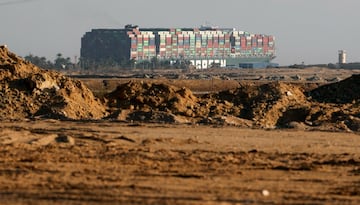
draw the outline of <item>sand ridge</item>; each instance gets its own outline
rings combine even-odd
[[[196,96],[190,89],[184,87],[180,88],[169,84],[137,81],[131,81],[117,86],[115,90],[105,94],[102,101],[96,98],[90,89],[78,80],[74,80],[54,71],[43,70],[18,57],[3,46],[0,50],[0,100],[0,119],[21,119],[38,117],[56,119],[86,119],[90,120],[107,119],[121,120],[130,122],[134,121],[180,123],[225,124],[230,124],[242,127],[267,128],[289,128],[298,123],[302,128],[338,131],[359,131],[360,123],[359,93],[358,91],[360,75],[354,75],[342,81],[328,84],[306,91],[304,87],[300,84],[281,82],[271,82],[259,84],[248,82],[239,82],[238,88],[213,93],[200,96]]]
[[[77,119],[99,119],[105,116],[106,112],[105,108],[100,101],[96,99],[91,91],[81,82],[77,80],[73,80],[57,72],[45,70],[41,69],[10,52],[6,47],[2,46],[0,49],[0,113],[0,119],[16,119],[33,118],[39,116],[50,118]]]

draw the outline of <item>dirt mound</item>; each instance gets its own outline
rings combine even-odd
[[[193,117],[196,110],[198,99],[192,93],[189,89],[185,88],[179,88],[165,84],[150,83],[138,82],[127,82],[129,83],[122,84],[117,87],[116,90],[108,94],[106,97],[109,101],[109,107],[127,109],[133,110],[150,111],[162,111],[172,113],[178,115],[182,115],[186,116]]]
[[[354,101],[358,101],[360,98],[360,75],[354,75],[349,78],[346,79],[339,82],[334,83],[325,85],[311,91],[307,94],[310,96],[315,100],[319,102],[332,103],[351,103]]]
[[[105,107],[94,97],[93,93],[80,82],[66,77],[59,73],[52,71],[48,71],[41,69],[17,56],[13,53],[9,52],[5,46],[0,46],[0,119],[16,119],[31,118],[37,116],[42,116],[52,118],[81,119],[100,119],[106,114]]]
[[[215,97],[218,99],[228,101],[241,110],[238,117],[255,121],[259,126],[269,127],[280,126],[293,121],[305,121],[309,109],[309,105],[301,88],[294,85],[276,82],[278,83],[271,83],[259,85],[249,84],[242,84],[238,89],[221,92]]]
[[[317,103],[311,102],[312,106],[309,114],[306,120],[311,123],[312,127],[317,127],[322,129],[320,130],[333,130],[338,131],[336,130],[347,131],[353,131],[360,132],[360,108],[359,103],[349,104],[343,104],[321,103]]]
[[[278,128],[284,127],[302,129],[312,129],[356,131],[360,131],[360,113],[358,104],[349,104],[345,107],[340,104],[318,103],[320,102],[309,101],[303,90],[303,87],[294,84],[279,82],[258,84],[248,83],[241,83],[237,89],[229,90],[214,94],[205,95],[201,97],[195,97],[190,90],[183,88],[178,88],[170,85],[164,84],[137,82],[130,82],[119,85],[116,90],[107,95],[108,105],[113,111],[109,118],[124,121],[151,122],[178,123],[194,123],[224,125],[231,125],[243,127],[249,127]]]
[[[3,45],[0,49],[0,119],[15,119],[32,118],[38,116],[59,119],[100,119],[106,116],[110,119],[125,121],[177,123],[198,123],[222,125],[226,124],[235,126],[272,128],[279,127],[291,127],[299,129],[316,129],[331,130],[360,131],[360,75],[355,75],[345,80],[313,89],[310,85],[300,85],[282,82],[264,83],[240,83],[238,88],[221,92],[196,97],[189,89],[176,87],[165,83],[134,81],[119,85],[115,90],[104,96],[111,114],[107,116],[106,107],[100,101],[96,99],[91,91],[79,81],[68,78],[57,72],[43,70],[9,52]],[[303,90],[310,90],[306,96]]]

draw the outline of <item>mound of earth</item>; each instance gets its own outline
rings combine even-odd
[[[295,121],[303,122],[309,112],[310,106],[301,88],[294,85],[277,82],[275,83],[271,83],[259,85],[249,84],[242,84],[238,89],[221,92],[214,97],[220,100],[225,101],[240,109],[238,117],[255,121],[259,126],[267,127],[282,126],[290,122]]]
[[[322,103],[317,103],[311,102],[312,106],[309,114],[306,121],[310,122],[313,127],[318,127],[324,130],[335,130],[352,131],[356,131],[356,132],[360,131],[360,109],[359,102],[352,104],[344,104]]]
[[[194,123],[224,125],[225,124],[246,127],[261,127],[268,128],[283,127],[307,129],[306,126],[313,129],[359,131],[360,129],[360,114],[358,104],[347,104],[349,105],[322,103],[307,100],[307,96],[304,94],[303,87],[293,84],[279,82],[259,84],[247,83],[241,83],[237,89],[229,90],[214,94],[205,95],[201,97],[194,96],[192,92],[185,88],[178,88],[170,85],[164,84],[137,82],[129,82],[118,86],[116,90],[107,95],[108,103],[109,107],[115,111],[108,118],[124,121],[151,122],[180,123]]]
[[[100,101],[95,98],[92,92],[79,81],[70,79],[57,72],[44,70],[24,60],[13,53],[9,52],[6,46],[0,46],[0,119],[17,119],[30,118],[38,116],[42,116],[50,118],[81,119],[99,119],[105,116],[106,112],[105,108]]]
[[[129,82],[118,86],[115,90],[104,97],[112,113],[107,115],[106,108],[82,82],[68,78],[57,72],[44,70],[18,57],[9,51],[3,45],[0,49],[0,119],[16,119],[33,118],[38,116],[59,119],[100,119],[106,117],[123,121],[182,123],[228,124],[237,126],[273,128],[278,127],[297,127],[303,129],[309,127],[327,130],[337,130],[360,131],[360,75],[355,75],[342,81],[318,87],[309,91],[305,96],[304,91],[305,87],[283,82],[263,83],[240,83],[238,88],[217,93],[196,97],[188,88],[180,88],[162,83]]]
[[[309,92],[308,95],[312,97],[315,100],[319,102],[332,103],[351,103],[354,101],[358,101],[360,98],[360,75],[354,75],[349,78],[346,79],[339,82],[334,83],[325,85],[322,86]]]
[[[195,116],[196,108],[198,104],[198,100],[189,89],[185,88],[178,88],[170,85],[164,84],[151,83],[137,82],[130,82],[123,84],[119,85],[115,90],[107,95],[108,103],[109,107],[116,108],[128,109],[132,110],[151,111],[160,111],[172,113],[178,115],[182,115],[191,117]]]

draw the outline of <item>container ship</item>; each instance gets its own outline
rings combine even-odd
[[[275,58],[275,37],[271,35],[257,34],[250,34],[249,32],[241,31],[231,28],[223,28],[203,26],[196,28],[142,28],[132,25],[127,25],[122,29],[94,29],[89,32],[85,33],[81,40],[81,60],[82,64],[99,64],[109,62],[119,63],[132,61],[137,63],[147,61],[151,61],[155,58],[159,61],[167,61],[172,63],[181,60],[186,60],[198,69],[206,69],[214,66],[219,67],[247,68],[266,67],[271,65],[271,60]]]

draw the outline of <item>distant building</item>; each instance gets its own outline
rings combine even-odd
[[[346,64],[346,56],[347,58],[346,51],[344,50],[339,50],[339,63],[338,61],[339,65],[344,64]]]
[[[81,40],[81,59],[82,63],[97,63],[99,64],[111,61],[118,63],[132,60],[136,62],[150,61],[155,58],[159,61],[166,61],[175,62],[179,60],[185,60],[189,62],[198,69],[206,69],[213,66],[220,67],[241,67],[240,65],[256,64],[258,66],[250,66],[248,67],[266,66],[270,64],[271,60],[275,58],[275,36],[259,34],[251,34],[247,32],[226,28],[203,27],[197,28],[180,28],[176,29],[166,28],[142,28],[132,25],[126,25],[124,29],[94,29],[90,32],[85,33]]]

